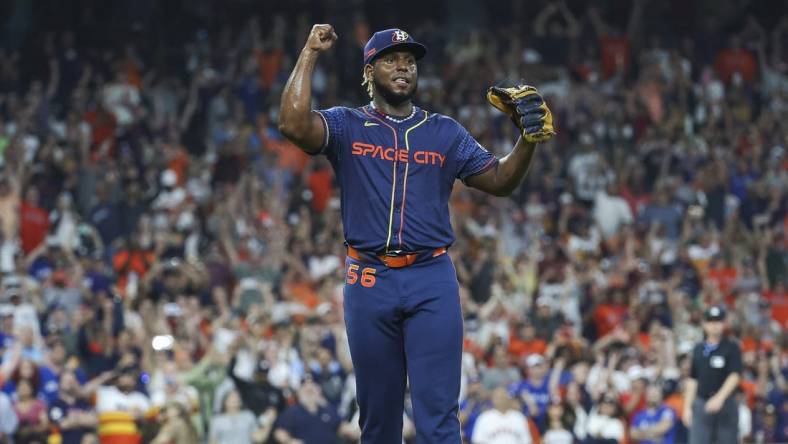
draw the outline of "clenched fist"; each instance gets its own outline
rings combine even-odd
[[[305,47],[311,50],[318,51],[325,51],[331,48],[338,38],[332,26],[327,24],[314,24],[308,37]]]

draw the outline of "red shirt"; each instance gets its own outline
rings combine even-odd
[[[763,298],[769,301],[771,305],[772,318],[779,323],[784,328],[788,328],[788,298],[785,291],[778,293],[776,293],[770,290],[765,290],[762,294]]]
[[[629,59],[630,45],[628,39],[624,37],[604,36],[599,39],[601,53],[602,73],[604,78],[608,78],[615,74],[618,68],[619,59],[623,66],[624,73],[626,72],[629,65]]]
[[[645,394],[641,394],[640,398],[635,407],[627,417],[627,422],[631,423],[633,418],[636,413],[646,408],[646,398]],[[621,406],[623,406],[629,402],[634,395],[630,392],[626,392],[621,395],[619,401]]]
[[[595,310],[593,316],[593,320],[597,330],[597,337],[602,337],[610,332],[620,325],[628,309],[624,306],[619,306],[608,304],[599,304]]]
[[[736,50],[730,49],[724,49],[718,54],[715,60],[715,69],[722,80],[726,83],[730,81],[733,73],[737,72],[741,74],[742,78],[745,83],[752,83],[755,79],[757,72],[757,67],[756,60],[750,52],[743,49]]]
[[[308,179],[308,184],[313,196],[312,204],[313,208],[316,212],[321,213],[326,209],[329,200],[333,192],[332,185],[332,174],[329,170],[324,168],[311,173]]]
[[[509,343],[509,353],[519,358],[532,354],[536,354],[545,355],[547,344],[543,339],[535,338],[529,341],[522,340],[515,335],[511,335]]]
[[[20,207],[20,228],[19,233],[21,238],[23,251],[27,254],[29,253],[43,242],[50,228],[48,213],[44,209],[30,205],[29,203],[23,201]]]
[[[117,285],[119,292],[125,296],[126,285],[128,282],[129,273],[134,272],[141,278],[145,275],[149,268],[155,260],[155,255],[152,251],[134,250],[120,250],[114,255],[112,260],[113,264],[113,268],[118,275],[118,280]]]
[[[707,272],[707,278],[716,283],[719,289],[723,295],[728,295],[737,278],[738,273],[736,269],[732,267],[727,268],[710,268]]]

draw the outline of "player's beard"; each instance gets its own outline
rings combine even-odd
[[[380,95],[381,98],[390,105],[397,106],[409,101],[410,101],[417,91],[417,80],[414,76],[413,83],[413,88],[404,93],[398,93],[394,91],[378,81],[377,78],[373,78],[373,82],[375,93]]]

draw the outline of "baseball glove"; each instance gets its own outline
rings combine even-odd
[[[545,142],[555,135],[552,115],[543,98],[534,87],[526,85],[520,85],[515,87],[503,88],[494,86],[489,88],[487,94],[487,99],[490,104],[508,115],[520,131],[524,140],[533,143]]]

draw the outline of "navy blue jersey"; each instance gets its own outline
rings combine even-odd
[[[497,161],[494,155],[485,149],[456,121],[443,115],[431,113],[416,107],[413,116],[398,124],[390,120],[369,105],[358,108],[337,107],[318,111],[323,118],[326,131],[326,139],[320,153],[326,155],[333,166],[341,191],[341,206],[344,234],[347,243],[357,249],[377,252],[398,250],[412,252],[432,249],[451,245],[455,239],[451,226],[448,204],[454,181],[458,179],[465,180],[494,166]]]

